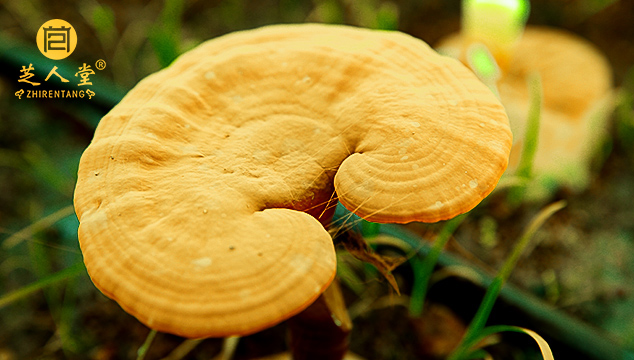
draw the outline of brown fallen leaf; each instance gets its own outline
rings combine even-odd
[[[397,257],[380,255],[375,252],[360,234],[349,232],[348,235],[343,237],[341,242],[347,251],[356,258],[361,261],[369,263],[376,267],[386,279],[399,296],[400,294],[399,287],[391,271],[406,261],[408,261],[406,257],[399,256]]]

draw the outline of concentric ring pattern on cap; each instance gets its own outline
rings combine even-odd
[[[325,25],[279,25],[231,34],[207,42],[179,57],[170,67],[144,79],[100,122],[94,138],[81,159],[74,203],[80,223],[79,240],[88,272],[98,288],[149,327],[183,336],[202,337],[248,334],[276,324],[306,308],[329,284],[335,275],[336,261],[332,240],[317,218],[334,194],[349,209],[370,220],[381,222],[437,221],[468,211],[492,190],[506,166],[512,138],[504,110],[489,90],[458,62],[438,55],[424,43],[404,34]]]

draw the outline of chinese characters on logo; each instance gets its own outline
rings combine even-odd
[[[56,70],[57,70],[57,66],[54,66],[52,70],[50,71],[48,75],[45,79],[45,81],[49,81],[48,80],[52,74],[53,74],[59,77],[62,82],[68,82],[70,81],[64,78],[60,75],[58,74]]]
[[[50,90],[20,89],[15,94],[20,100],[24,94],[26,98],[82,98],[87,95],[90,100],[95,94],[95,92],[89,89],[83,90]],[[92,85],[90,75],[96,74],[89,64],[84,63],[73,76],[80,78],[76,86],[81,86]],[[23,74],[19,76],[18,82],[30,84],[33,88],[41,85],[41,83],[30,80],[35,74],[31,71],[36,71],[31,62],[28,66],[22,66],[21,73]],[[49,72],[44,81],[48,82],[52,75],[57,76],[62,83],[68,83],[69,81],[58,72],[58,66],[54,66]],[[102,60],[98,60],[104,64],[106,63]]]
[[[88,85],[92,85],[92,82],[89,82],[89,75],[94,74],[96,73],[91,69],[89,65],[88,66],[84,63],[82,67],[79,67],[79,71],[74,75],[77,76],[78,74],[81,76],[81,80],[80,84],[77,85],[79,86]]]
[[[29,71],[35,70],[34,69],[30,63],[28,69],[26,66],[22,66],[22,70],[19,70],[23,73],[18,81],[19,82],[25,82],[30,84],[34,86],[39,86],[40,84],[41,83],[36,83],[29,80],[30,78],[34,76],[35,75]]]

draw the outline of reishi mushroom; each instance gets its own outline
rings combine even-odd
[[[529,188],[529,198],[540,199],[548,195],[554,184],[565,186],[574,191],[583,190],[589,184],[591,160],[602,140],[607,135],[607,122],[612,106],[613,92],[611,68],[606,58],[590,42],[563,30],[540,26],[528,26],[518,40],[502,58],[495,57],[500,65],[501,75],[497,83],[500,99],[508,114],[515,141],[512,150],[507,173],[513,174],[516,170],[523,147],[524,134],[526,129],[530,97],[528,77],[536,72],[540,75],[543,92],[543,102],[537,148],[533,164],[533,170],[536,180]],[[466,53],[471,45],[482,40],[460,34],[453,34],[441,40],[436,47],[439,52],[457,57],[467,65]],[[483,42],[488,45],[496,39],[489,39]]]
[[[507,117],[497,98],[465,67],[454,59],[439,55],[423,42],[405,34],[339,26],[307,24],[272,26],[230,34],[206,42],[179,57],[171,66],[144,79],[101,120],[93,139],[81,158],[74,200],[80,224],[79,241],[89,275],[97,288],[150,328],[187,337],[217,337],[250,334],[279,323],[306,309],[329,285],[335,276],[336,260],[332,240],[324,227],[328,224],[337,200],[361,217],[377,222],[439,221],[470,210],[492,191],[506,167],[512,140]]]

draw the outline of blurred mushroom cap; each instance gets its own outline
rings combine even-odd
[[[613,92],[611,67],[603,54],[590,42],[564,30],[529,25],[516,45],[512,58],[497,84],[501,100],[508,114],[515,141],[511,154],[508,171],[513,174],[518,164],[523,145],[530,99],[528,77],[535,72],[540,74],[543,91],[543,105],[541,114],[538,147],[533,164],[534,174],[546,182],[569,186],[574,190],[579,190],[588,185],[590,160],[602,138],[606,136],[607,122],[612,105]],[[439,52],[449,54],[466,63],[465,55],[468,45],[458,33],[441,40],[437,47]]]
[[[337,267],[332,240],[322,225],[338,199],[352,211],[374,222],[438,221],[470,210],[492,190],[506,167],[511,144],[510,128],[502,106],[471,72],[455,60],[438,55],[423,42],[401,33],[365,30],[351,27],[307,24],[273,26],[230,34],[204,43],[179,57],[171,66],[142,80],[99,124],[93,140],[81,158],[75,196],[75,209],[80,221],[79,238],[87,269],[95,285],[150,328],[189,337],[215,337],[253,333],[285,320],[307,307],[332,281]]]

